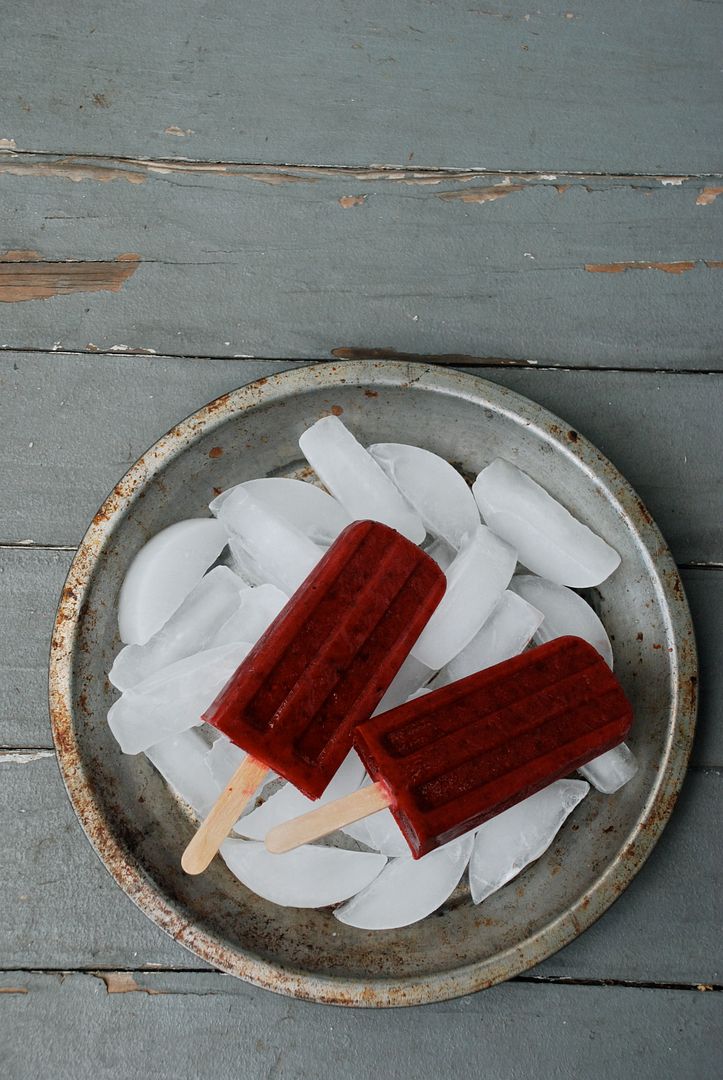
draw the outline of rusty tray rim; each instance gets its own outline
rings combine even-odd
[[[174,426],[140,457],[107,497],[87,529],[68,572],[56,616],[50,649],[49,700],[52,732],[61,774],[74,810],[92,846],[114,879],[146,916],[191,952],[220,970],[275,992],[319,1003],[372,1007],[405,1006],[436,1002],[475,992],[517,975],[552,955],[596,921],[624,890],[646,860],[670,817],[684,778],[696,725],[698,665],[691,617],[677,568],[654,520],[628,482],[592,444],[543,407],[511,390],[459,370],[416,362],[359,360],[322,363],[284,371],[255,381],[219,397]],[[423,977],[351,979],[305,973],[261,958],[191,924],[183,910],[162,893],[131,854],[107,828],[103,808],[96,802],[74,729],[72,693],[73,657],[89,582],[106,539],[151,478],[200,437],[223,425],[231,415],[313,389],[330,389],[338,385],[373,386],[381,385],[461,396],[483,407],[490,406],[541,430],[558,451],[574,457],[614,503],[635,532],[665,601],[675,643],[670,656],[673,716],[664,757],[644,809],[619,854],[598,877],[592,890],[526,940],[488,959]]]

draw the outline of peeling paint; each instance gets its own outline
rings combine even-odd
[[[339,198],[338,201],[339,205],[343,208],[350,208],[356,206],[362,205],[366,202],[367,195],[347,195]]]
[[[8,161],[0,161],[0,173],[19,176],[50,176],[78,182],[89,180],[104,182],[122,180],[132,184],[144,184],[147,178],[142,172],[132,171],[126,166],[104,166],[79,163],[68,157],[54,161],[20,161],[12,159]]]
[[[115,972],[93,972],[105,985],[108,994],[140,992],[151,996],[161,995],[165,992],[141,986],[140,986],[130,972],[117,971]]]
[[[0,150],[16,150],[16,143],[14,139],[10,138],[0,138]]]
[[[707,187],[702,190],[696,199],[696,205],[702,206],[712,204],[717,197],[723,193],[723,186],[717,187]]]
[[[242,175],[247,179],[267,184],[273,186],[277,186],[288,183],[316,182],[316,178],[304,176],[299,176],[289,173],[280,172],[258,173],[254,173],[244,172]]]
[[[502,184],[484,187],[466,189],[461,191],[448,191],[436,193],[438,198],[445,201],[460,201],[466,203],[484,203],[493,201],[523,189],[524,185],[520,184],[502,183]]]
[[[55,757],[55,751],[50,749],[23,749],[13,750],[0,750],[0,765],[22,764],[26,764]]]
[[[22,995],[30,993],[29,992],[28,988],[22,987],[0,987],[0,994],[18,994]]]
[[[37,258],[21,262],[12,257],[18,253],[10,252],[11,258],[6,261],[4,256],[0,254],[0,302],[11,303],[47,299],[60,295],[104,291],[119,291],[123,285],[137,270],[140,258],[134,253],[121,254],[114,261],[50,261]]]
[[[585,264],[585,270],[589,272],[615,274],[630,270],[658,270],[670,274],[679,275],[695,268],[697,261],[681,261],[668,263],[643,261],[639,262],[626,262],[603,264]]]
[[[12,249],[5,252],[1,257],[3,262],[32,262],[40,260],[42,257],[38,251],[27,249]]]
[[[660,179],[660,183],[664,186],[680,186],[690,178],[687,176],[668,176]]]
[[[194,134],[193,129],[183,129],[175,125],[170,125],[164,129],[164,134],[179,137],[186,137]]]

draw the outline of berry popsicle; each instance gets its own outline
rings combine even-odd
[[[434,561],[403,536],[382,523],[364,520],[347,526],[248,655],[203,717],[248,754],[184,853],[181,864],[188,873],[199,873],[206,867],[268,770],[273,769],[311,798],[319,798],[351,747],[354,726],[372,714],[445,591],[445,576]]]
[[[353,742],[375,784],[270,831],[265,840],[270,851],[282,852],[389,806],[416,859],[476,827],[626,739],[632,720],[632,710],[619,683],[597,652],[580,638],[563,637],[448,685],[358,725]]]

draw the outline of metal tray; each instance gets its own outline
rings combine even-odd
[[[115,880],[149,917],[176,940],[215,967],[274,991],[320,1002],[367,1006],[409,1005],[442,1000],[484,988],[533,966],[572,940],[602,914],[628,884],[647,857],[671,813],[685,770],[695,724],[697,667],[693,630],[681,582],[667,547],[645,506],[615,468],[585,439],[538,405],[508,390],[454,370],[418,364],[358,361],[311,366],[263,379],[221,397],[173,428],[130,469],[95,515],[71,567],[56,617],[50,662],[50,703],[54,737],[67,790],[86,834]],[[104,720],[113,695],[105,675],[118,648],[115,601],[127,566],[141,545],[160,529],[186,516],[203,516],[212,493],[244,479],[267,475],[304,475],[297,437],[310,423],[329,412],[342,415],[363,442],[415,442],[441,454],[471,477],[494,456],[502,455],[521,466],[618,549],[622,567],[592,597],[614,643],[617,672],[633,703],[636,718],[630,741],[641,765],[636,778],[612,798],[593,792],[569,820],[548,852],[512,883],[475,908],[463,883],[439,911],[416,925],[396,931],[362,932],[337,923],[330,911],[281,908],[256,897],[235,880],[219,858],[201,878],[186,877],[180,869],[179,855],[192,834],[194,821],[143,756],[122,755]]]

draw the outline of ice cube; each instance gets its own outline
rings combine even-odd
[[[225,734],[220,734],[206,754],[204,761],[207,768],[215,783],[222,789],[226,786],[233,774],[246,756],[245,752],[234,744]]]
[[[268,584],[249,588],[241,592],[239,605],[226,621],[219,626],[211,641],[213,647],[242,640],[255,644],[265,631],[288,602],[288,596],[273,585]]]
[[[419,689],[433,676],[434,671],[416,659],[413,655],[409,655],[403,663],[376,709],[374,715],[390,710],[405,702],[413,692]]]
[[[431,684],[432,690],[502,662],[522,652],[527,646],[543,619],[542,613],[513,592],[506,589],[488,619],[468,645],[441,670]]]
[[[474,637],[491,613],[508,585],[517,561],[515,551],[488,528],[480,525],[465,542],[446,573],[447,587],[445,594],[412,649],[412,655],[433,670],[438,670],[453,659]]]
[[[369,447],[369,452],[399,489],[409,504],[416,510],[428,532],[447,541],[455,550],[459,549],[465,537],[473,532],[480,524],[480,515],[473,496],[466,482],[451,464],[436,454],[417,446],[393,443],[378,443]]]
[[[589,791],[589,785],[583,781],[565,779],[554,783],[484,823],[477,831],[469,867],[470,888],[473,901],[479,903],[520,873],[524,868],[544,853],[569,815]]]
[[[289,478],[274,477],[251,480],[223,492],[212,501],[209,508],[217,517],[223,504],[231,493],[240,489],[247,491],[270,511],[306,535],[309,539],[322,546],[329,546],[350,522],[351,518],[338,501],[320,488],[313,484]]]
[[[307,799],[295,786],[288,782],[271,796],[261,805],[239,820],[234,828],[236,832],[251,839],[263,840],[269,830],[276,825],[286,822],[319,806],[352,793],[358,789],[363,778],[365,770],[356,752],[351,750],[322,795],[318,800]]]
[[[432,543],[425,547],[426,554],[435,560],[442,570],[446,571],[451,564],[456,554],[456,550],[452,547],[443,539],[437,538]]]
[[[201,723],[201,717],[239,665],[251,647],[249,643],[236,643],[208,650],[177,661],[125,693],[113,704],[108,714],[108,722],[115,737],[124,753],[135,754],[164,739]]]
[[[304,432],[299,440],[300,448],[326,487],[339,501],[353,519],[368,519],[380,521],[394,528],[415,543],[421,543],[427,532],[420,518],[378,464],[337,417],[328,416],[319,420]]]
[[[626,784],[638,772],[638,764],[634,755],[626,744],[622,743],[579,768],[578,772],[598,790],[605,794],[612,794]]]
[[[274,585],[289,596],[297,589],[324,554],[323,549],[253,496],[242,486],[231,490],[219,509],[219,519],[232,539],[234,555],[238,547],[249,557],[262,582]]]
[[[612,547],[573,516],[538,484],[518,468],[502,459],[497,459],[479,473],[472,489],[484,520],[494,532],[516,548],[520,562],[530,570],[556,583],[580,588],[594,586],[606,579],[620,564],[620,556]]]
[[[188,803],[201,818],[206,816],[220,794],[221,786],[214,781],[205,764],[205,759],[208,753],[208,744],[196,728],[191,728],[146,748],[146,755],[174,791]]]
[[[518,575],[513,578],[510,588],[530,604],[543,613],[544,619],[535,634],[536,643],[541,644],[562,636],[572,635],[582,638],[595,648],[612,669],[613,665],[612,646],[602,623],[591,607],[577,594],[568,588],[532,575]]]
[[[218,557],[227,542],[225,530],[214,518],[184,520],[165,528],[144,545],[133,559],[121,587],[118,603],[118,622],[120,638],[125,644],[144,644],[160,629],[188,595],[209,567]]]
[[[383,809],[363,819],[343,827],[341,831],[364,845],[389,857],[410,856],[409,847],[390,810]],[[372,783],[369,779],[364,787]]]
[[[200,580],[161,629],[156,632],[144,645],[126,645],[116,657],[108,677],[111,683],[122,692],[148,678],[158,670],[207,647],[219,628],[242,602],[242,586],[237,577],[226,567],[220,566],[213,569]],[[232,640],[252,640],[248,636]]]
[[[398,928],[417,922],[433,912],[447,899],[457,885],[470,858],[474,837],[472,832],[416,860],[409,855],[391,860],[374,881],[333,913],[344,924],[362,929],[377,930]]]
[[[248,888],[261,897],[279,905],[303,908],[319,908],[338,903],[368,886],[386,865],[386,858],[378,854],[348,851],[326,846],[304,845],[297,849],[284,854],[271,854],[261,842],[227,838],[219,850],[230,871]]]

